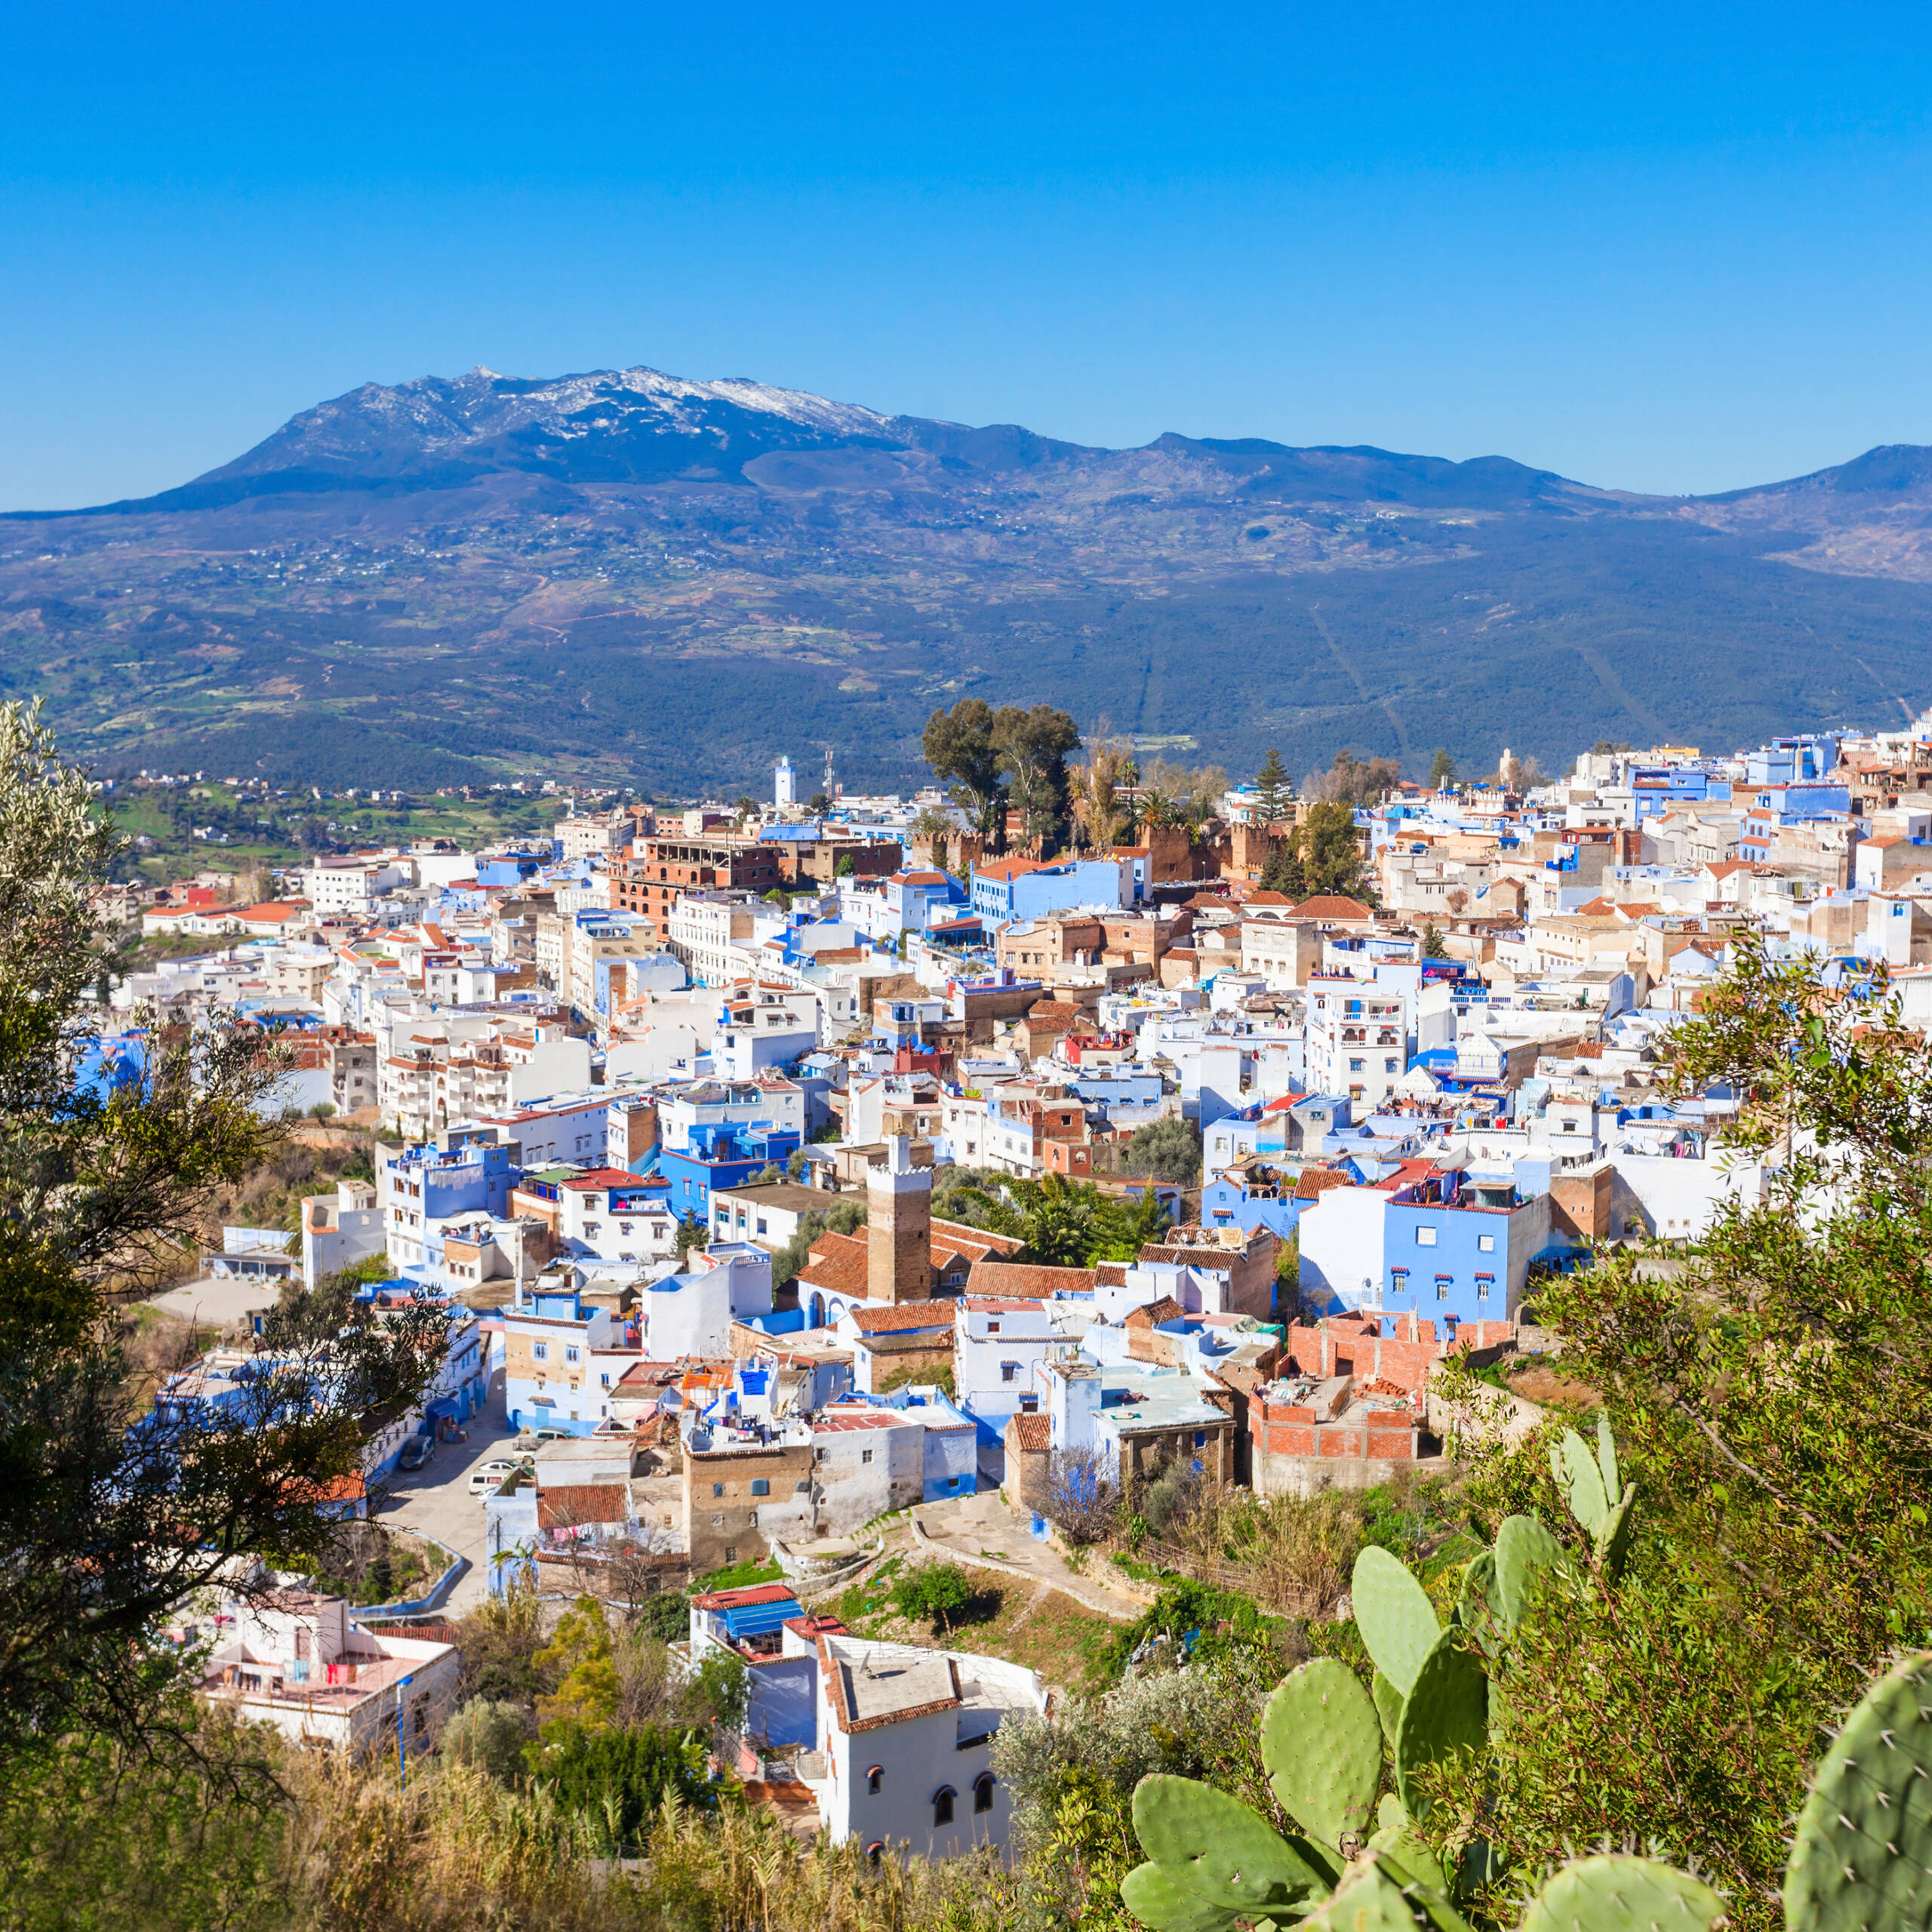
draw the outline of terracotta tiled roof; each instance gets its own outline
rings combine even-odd
[[[866,1292],[868,1272],[868,1243],[863,1237],[827,1232],[813,1244],[807,1263],[798,1278],[801,1285],[823,1291],[862,1296]]]
[[[592,1523],[621,1523],[629,1519],[631,1511],[627,1486],[621,1482],[606,1482],[540,1487],[537,1498],[539,1529],[549,1529]]]
[[[1296,1183],[1294,1198],[1298,1200],[1312,1200],[1331,1188],[1355,1185],[1349,1175],[1334,1169],[1304,1169]]]
[[[697,1607],[708,1611],[720,1611],[792,1601],[795,1598],[792,1586],[785,1584],[771,1583],[716,1591],[694,1596],[690,1601]]]
[[[1163,1296],[1154,1302],[1131,1311],[1124,1319],[1125,1325],[1139,1327],[1152,1327],[1180,1318],[1186,1312],[1181,1304],[1171,1296]]]
[[[991,1257],[1010,1257],[1024,1244],[1020,1238],[935,1217],[930,1224],[935,1259],[945,1251],[960,1254],[976,1262]]]
[[[1297,915],[1309,918],[1343,920],[1364,920],[1373,918],[1373,909],[1354,898],[1337,894],[1318,894],[1300,903],[1295,909]]]
[[[1057,1292],[1091,1293],[1096,1285],[1096,1271],[1084,1268],[1019,1263],[1007,1260],[986,1260],[980,1262],[973,1272],[971,1286],[975,1296],[988,1295],[1015,1297],[1027,1300],[1044,1300]]]
[[[952,1327],[957,1303],[952,1300],[935,1299],[891,1305],[862,1306],[849,1311],[852,1320],[862,1333],[889,1333],[895,1331]]]
[[[1022,1454],[1048,1454],[1051,1449],[1051,1430],[1049,1418],[1042,1414],[1022,1411],[1013,1417],[1011,1424],[1017,1445]]]

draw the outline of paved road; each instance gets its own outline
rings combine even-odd
[[[467,1441],[438,1444],[430,1461],[417,1472],[395,1472],[385,1481],[374,1518],[383,1524],[417,1531],[469,1558],[471,1567],[455,1586],[445,1607],[458,1614],[482,1601],[487,1590],[483,1499],[469,1495],[467,1480],[474,1468],[506,1453],[514,1434],[507,1427],[501,1371],[494,1374],[485,1407],[467,1423]]]

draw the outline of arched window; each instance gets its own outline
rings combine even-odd
[[[983,1814],[992,1809],[995,1779],[992,1771],[981,1773],[975,1780],[974,1788],[974,1810],[976,1814]]]
[[[876,1869],[881,1863],[884,1846],[883,1840],[874,1840],[866,1846],[866,1856],[869,1864]]]
[[[883,1768],[882,1765],[875,1764],[866,1774],[867,1789],[869,1793],[876,1795],[881,1791]]]
[[[936,1829],[949,1825],[954,1821],[955,1791],[952,1786],[945,1785],[935,1793],[933,1801],[934,1825]]]

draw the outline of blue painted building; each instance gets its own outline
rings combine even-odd
[[[1004,859],[974,867],[971,884],[971,909],[990,925],[1080,909],[1120,909],[1123,905],[1123,863],[1112,860],[1070,860],[1048,865],[1023,859]]]
[[[1515,1316],[1532,1262],[1556,1260],[1570,1251],[1567,1239],[1553,1234],[1549,1194],[1526,1198],[1518,1192],[1513,1177],[1473,1175],[1463,1169],[1434,1174],[1392,1192],[1384,1210],[1383,1308],[1395,1315],[1410,1312],[1453,1326],[1463,1321],[1503,1321]]]
[[[660,1149],[656,1171],[670,1182],[669,1206],[681,1220],[689,1214],[708,1224],[710,1218],[712,1190],[741,1186],[770,1164],[782,1164],[801,1143],[796,1132],[761,1125],[748,1127],[731,1123],[700,1123],[691,1128],[688,1146],[681,1149]]]
[[[445,1134],[445,1147],[429,1143],[401,1149],[382,1157],[382,1202],[387,1224],[390,1205],[408,1200],[408,1211],[420,1217],[414,1226],[442,1218],[486,1214],[499,1220],[507,1215],[509,1192],[522,1171],[512,1161],[509,1146],[481,1137],[471,1138],[463,1129],[451,1129]]]
[[[534,875],[551,861],[552,853],[550,841],[541,852],[532,851],[513,851],[479,857],[475,866],[478,886],[486,890],[515,888]]]
[[[1754,786],[1798,784],[1823,778],[1837,765],[1838,740],[1833,735],[1809,735],[1777,738],[1761,749],[1746,755],[1746,783]]]

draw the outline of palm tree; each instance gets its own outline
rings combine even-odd
[[[1137,1260],[1143,1245],[1158,1239],[1169,1221],[1166,1206],[1152,1186],[1137,1199],[1109,1200],[1094,1185],[1050,1173],[1038,1180],[1014,1177],[1000,1183],[996,1193],[980,1186],[961,1187],[956,1196],[973,1204],[977,1224],[1022,1240],[1028,1259],[1044,1266],[1090,1266],[1103,1260]]]
[[[1103,1211],[1103,1230],[1087,1256],[1089,1266],[1103,1260],[1135,1261],[1144,1246],[1159,1241],[1170,1225],[1168,1207],[1151,1182],[1137,1198],[1123,1197],[1109,1203]]]
[[[1084,1266],[1096,1239],[1103,1207],[1098,1189],[1089,1183],[1073,1183],[1061,1175],[1050,1174],[1037,1180],[1016,1177],[1002,1180],[997,1194],[979,1187],[961,1189],[958,1193],[979,1209],[979,1224],[1023,1241],[1028,1258],[1043,1266]]]

